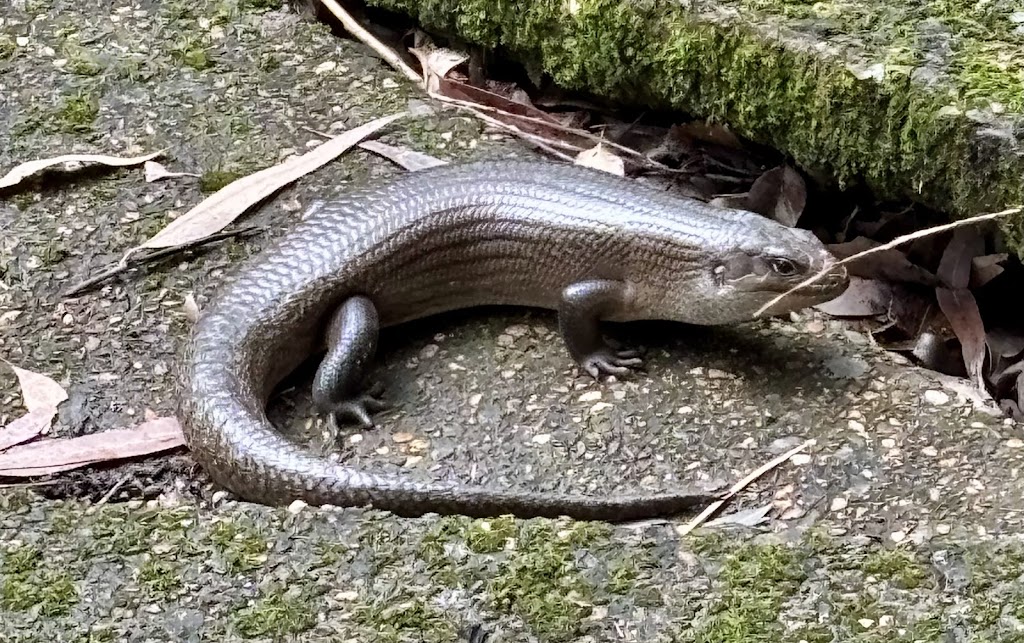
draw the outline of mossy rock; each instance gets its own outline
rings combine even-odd
[[[875,0],[725,0],[616,0],[368,0],[371,5],[411,15],[427,27],[488,48],[497,48],[552,77],[560,85],[656,108],[680,110],[727,125],[750,140],[782,150],[804,169],[841,187],[865,185],[882,198],[910,198],[960,218],[1024,203],[1024,12],[1016,1],[917,0],[893,5]],[[1024,257],[1024,218],[1017,217],[1004,225],[1011,246]]]

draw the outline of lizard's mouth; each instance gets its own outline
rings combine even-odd
[[[830,271],[813,283],[803,286],[789,294],[765,310],[762,316],[768,316],[782,314],[823,303],[834,299],[843,293],[848,288],[850,281],[849,273],[844,265],[838,263],[830,257],[824,267],[828,267]],[[804,277],[780,292],[774,294],[773,298],[794,287],[808,277]],[[820,272],[820,268],[813,273]]]

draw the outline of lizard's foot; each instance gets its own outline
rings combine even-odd
[[[628,374],[631,370],[640,368],[644,365],[639,350],[617,350],[604,346],[581,359],[580,366],[592,377],[597,379],[603,374],[620,376]]]
[[[349,422],[354,423],[359,429],[370,429],[376,426],[371,416],[388,408],[387,404],[380,398],[384,391],[383,383],[377,382],[363,393],[352,399],[343,401],[334,405],[328,416],[328,425],[333,432],[337,433],[341,425]]]

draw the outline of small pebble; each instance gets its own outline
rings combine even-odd
[[[942,391],[931,389],[925,391],[924,398],[928,403],[935,405],[943,405],[949,402],[949,395]]]
[[[844,509],[848,506],[848,499],[841,497],[837,497],[832,500],[830,507],[831,511],[840,511]]]
[[[299,513],[309,505],[303,501],[297,499],[290,504],[287,509],[290,513],[294,515]]]

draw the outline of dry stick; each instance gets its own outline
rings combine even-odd
[[[599,144],[603,144],[637,158],[659,170],[672,173],[690,173],[684,168],[673,168],[649,158],[641,152],[581,129],[571,127],[535,117],[511,113],[496,107],[456,99],[432,92],[428,92],[429,96],[443,102],[474,111],[479,117],[484,118],[477,112],[482,111],[494,112],[510,118],[518,119],[560,131],[576,135]],[[577,146],[572,146],[578,150]]]
[[[321,0],[322,4],[328,8],[334,16],[338,18],[347,31],[359,40],[370,47],[382,57],[386,62],[413,82],[419,84],[423,83],[423,78],[408,65],[393,51],[377,39],[365,29],[346,11],[334,0]]]
[[[683,536],[687,534],[704,522],[730,499],[763,474],[783,463],[812,444],[815,440],[807,440],[802,444],[779,456],[757,469],[731,487],[725,495],[708,506],[704,511],[678,530],[678,535]]]
[[[236,230],[222,231],[186,244],[160,249],[137,257],[130,263],[124,260],[120,261],[113,266],[83,281],[65,292],[64,297],[72,297],[88,289],[97,284],[132,268],[138,267],[142,264],[190,249],[221,240],[236,236],[246,236],[262,231],[260,227],[249,227]]]
[[[874,253],[880,252],[894,248],[908,241],[940,233],[952,229],[979,222],[991,220],[1019,213],[1024,210],[1024,206],[1018,206],[998,212],[980,215],[903,235],[889,242],[850,256],[837,262],[836,265],[841,265]],[[767,310],[786,297],[805,286],[815,283],[831,272],[831,267],[816,274],[768,302],[754,313],[754,317],[759,317]]]
[[[108,503],[111,497],[133,476],[130,472],[121,477],[104,495],[97,503],[87,508],[85,512],[86,515],[91,515],[104,505]]]
[[[559,146],[579,153],[585,150],[566,142],[547,138],[521,130],[517,127],[486,115],[467,105],[459,106],[472,111],[476,117],[484,122],[511,132],[515,135],[537,146],[548,153],[567,162],[573,162],[575,158],[556,150],[554,146]]]
[[[650,158],[638,151],[583,130],[566,126],[539,118],[515,114],[493,107],[452,98],[427,90],[428,96],[452,104],[470,109],[481,120],[506,128],[551,154],[571,163],[574,159],[551,149],[551,140],[527,133],[515,127],[493,119],[486,118],[480,111],[490,111],[580,136],[596,143],[601,143],[635,157],[660,170],[668,172],[683,172],[684,170],[672,168]],[[320,0],[354,37],[373,49],[391,66],[402,73],[411,81],[425,89],[424,79],[408,65],[392,50],[359,25],[357,21],[334,0]]]

